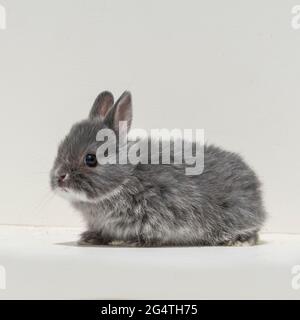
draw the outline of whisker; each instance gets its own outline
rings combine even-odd
[[[39,202],[36,206],[34,206],[32,210],[34,214],[38,214],[45,206],[47,204],[53,199],[55,195],[52,191],[53,190],[48,190],[46,193]]]

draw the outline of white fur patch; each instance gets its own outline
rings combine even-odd
[[[122,185],[121,185],[111,191],[106,193],[99,197],[92,199],[88,198],[86,194],[83,192],[76,191],[71,189],[67,189],[57,188],[55,189],[55,193],[60,196],[69,201],[79,201],[93,203],[101,202],[101,201],[116,197],[117,196],[122,192],[124,186],[123,184],[127,182],[127,180],[125,180]]]
[[[55,193],[69,201],[78,201],[91,202],[91,199],[88,199],[85,193],[76,191],[69,189],[65,189],[57,188],[56,190],[55,188]]]
[[[114,240],[116,241],[111,241],[109,244],[113,246],[121,246],[127,243],[124,243],[126,242],[119,240],[121,241],[117,240]]]

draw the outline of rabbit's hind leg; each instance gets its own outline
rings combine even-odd
[[[253,246],[258,244],[259,240],[258,232],[257,231],[249,233],[241,234],[237,236],[233,239],[225,241],[219,244],[219,245],[224,246],[240,246],[238,247],[245,246]]]

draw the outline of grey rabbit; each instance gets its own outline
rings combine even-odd
[[[185,164],[178,165],[166,164],[107,164],[101,165],[97,162],[96,151],[101,142],[95,140],[99,129],[108,128],[115,131],[117,139],[120,134],[118,130],[119,121],[127,121],[130,129],[132,118],[132,100],[130,92],[124,92],[115,104],[112,93],[104,90],[96,99],[87,119],[75,124],[59,146],[57,156],[50,174],[51,186],[53,190],[69,200],[73,206],[81,212],[87,225],[87,230],[81,236],[78,245],[116,245],[150,247],[155,246],[206,246],[256,244],[258,240],[258,233],[267,217],[262,203],[261,184],[253,171],[238,154],[225,151],[212,145],[204,145],[204,170],[200,175],[185,175]]]

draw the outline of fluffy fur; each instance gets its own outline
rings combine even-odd
[[[112,95],[108,92],[103,92],[97,98],[90,113],[89,118],[74,125],[58,149],[58,154],[51,172],[51,184],[52,188],[67,197],[73,206],[81,212],[87,224],[87,231],[82,234],[79,244],[105,245],[110,244],[137,246],[188,246],[256,244],[257,235],[265,220],[266,215],[262,202],[260,182],[251,168],[236,154],[211,145],[204,148],[204,171],[201,175],[189,176],[185,175],[185,165],[144,164],[130,165],[98,165],[94,168],[87,167],[84,162],[84,156],[88,153],[95,153],[99,143],[95,139],[97,132],[102,128],[112,128],[117,133],[118,122],[126,120],[130,123],[132,118],[131,95],[126,91],[114,105]],[[68,179],[61,185],[57,182],[61,174],[68,174]]]

